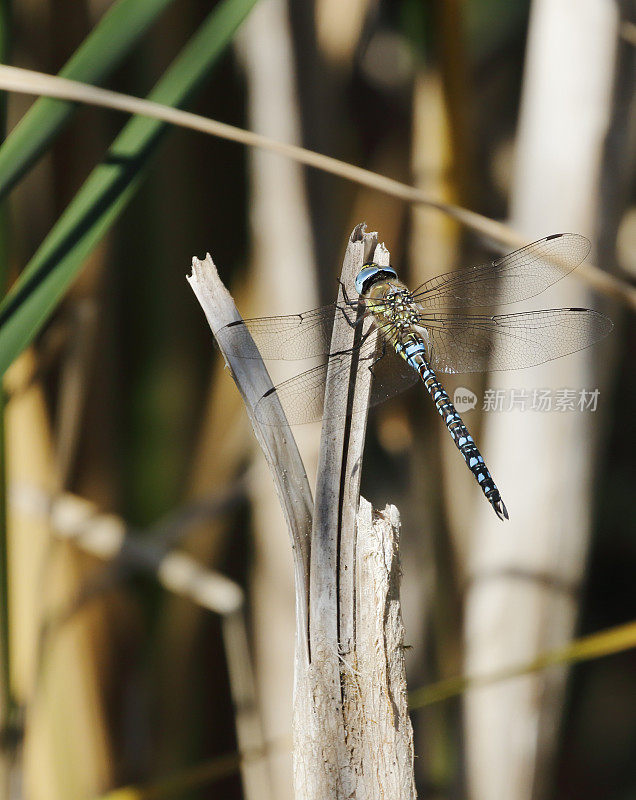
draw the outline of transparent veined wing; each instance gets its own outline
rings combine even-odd
[[[480,306],[516,302],[539,294],[581,263],[589,251],[590,245],[587,239],[576,234],[557,234],[529,245],[488,264],[454,271],[431,279],[413,292],[413,298],[427,311],[464,307],[468,303]],[[232,354],[245,358],[257,358],[259,353],[265,359],[297,360],[329,354],[333,323],[336,314],[345,314],[354,325],[358,311],[345,305],[330,304],[319,308],[293,315],[264,317],[244,320],[226,326],[228,346]]]
[[[422,315],[418,325],[425,329],[429,347],[430,363],[436,371],[449,373],[465,373],[492,370],[508,370],[532,367],[591,346],[609,333],[613,327],[611,320],[601,313],[588,309],[564,308],[491,316],[468,316],[457,314],[440,314]]]
[[[328,352],[336,309],[335,303],[330,305],[293,315],[264,317],[242,320],[230,324],[224,329],[228,334],[228,346],[231,353],[244,358],[256,358],[260,356],[265,359],[295,360],[323,355]]]
[[[329,353],[335,314],[345,314],[353,325],[356,320],[356,309],[331,304],[316,309],[294,315],[265,317],[242,320],[230,324],[223,329],[227,334],[227,347],[231,354],[245,358],[256,358],[260,356],[264,359],[297,360],[323,356]]]
[[[268,406],[276,397],[280,402],[291,425],[320,421],[326,415],[336,417],[332,409],[324,409],[324,397],[327,372],[331,368],[332,380],[345,392],[350,379],[352,353],[358,360],[358,370],[372,368],[373,376],[369,406],[373,406],[403,391],[418,381],[418,374],[388,345],[383,349],[381,343],[377,350],[375,340],[369,340],[357,350],[333,355],[324,363],[285,381],[263,396],[256,406],[256,415],[259,420],[267,424],[271,416],[268,411]],[[343,423],[347,415],[341,415]]]
[[[459,314],[421,314],[419,326],[427,343],[430,363],[437,372],[456,373],[527,368],[567,355],[590,346],[612,331],[613,324],[605,315],[588,309],[565,308],[494,316],[467,316]],[[291,424],[316,422],[332,411],[324,408],[324,394],[327,372],[330,366],[335,384],[341,383],[344,392],[351,375],[351,352],[332,354],[321,364],[281,383],[261,398],[256,408],[256,416],[265,423],[270,419],[267,406],[276,396],[281,403]],[[357,350],[358,370],[371,368],[373,373],[370,405],[375,405],[405,390],[419,380],[417,372],[395,353],[388,342],[384,348],[370,339]]]
[[[577,234],[566,233],[552,235],[508,254],[497,260],[470,268],[460,269],[437,276],[424,283],[412,293],[419,304],[428,310],[460,308],[466,305],[489,306],[519,302],[540,294],[581,264],[590,251],[590,242],[584,237]]]

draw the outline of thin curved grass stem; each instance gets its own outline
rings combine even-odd
[[[192,113],[173,108],[157,103],[52,75],[0,64],[0,89],[50,97],[108,108],[153,118],[245,145],[277,153],[285,157],[408,202],[425,205],[453,218],[470,229],[505,246],[514,248],[528,245],[529,241],[509,226],[459,206],[443,202],[427,192],[346,162]],[[585,263],[578,268],[575,275],[597,291],[614,298],[636,309],[636,290],[627,283],[591,264]]]

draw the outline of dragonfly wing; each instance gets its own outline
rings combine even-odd
[[[385,353],[376,362],[372,369],[373,373],[373,379],[371,389],[370,405],[373,406],[386,400],[404,391],[418,381],[419,377],[417,372],[387,344]]]
[[[495,261],[465,269],[461,269],[440,275],[424,283],[413,292],[414,299],[427,310],[459,308],[466,305],[487,306],[517,302],[536,296],[577,267],[589,254],[590,244],[586,238],[577,234],[566,233],[553,235],[523,247]]]
[[[344,423],[347,415],[338,415],[324,407],[324,397],[327,372],[331,367],[331,378],[346,393],[351,371],[351,352],[333,354],[327,362],[304,372],[280,384],[261,398],[256,407],[256,415],[259,420],[266,423],[271,418],[268,409],[269,404],[279,400],[290,424],[295,425],[318,421],[328,414],[332,419],[340,417]],[[374,341],[370,340],[359,349],[358,360],[358,370],[372,369],[373,375],[370,401],[370,405],[375,405],[403,391],[418,380],[418,374],[387,345],[384,355],[377,351]]]
[[[326,306],[295,315],[264,317],[242,320],[229,324],[223,329],[229,351],[233,355],[244,358],[259,358],[277,360],[300,360],[329,354],[333,324],[336,313],[344,313],[354,325],[356,320],[356,310],[331,304]]]
[[[425,330],[429,345],[429,353],[432,367],[440,372],[455,373],[517,369],[535,366],[591,346],[610,332],[613,327],[611,320],[604,315],[589,309],[565,308],[492,316],[467,316],[447,314],[435,314],[420,323]]]
[[[327,364],[321,364],[279,384],[263,396],[256,405],[255,413],[258,420],[267,425],[271,417],[269,411],[270,405],[274,402],[280,402],[290,425],[310,423],[318,421],[323,417],[325,383],[327,371]]]

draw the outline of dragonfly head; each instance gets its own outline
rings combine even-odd
[[[373,263],[369,263],[364,265],[355,280],[355,288],[359,295],[366,293],[373,284],[379,281],[398,277],[396,272],[391,266],[383,266]]]

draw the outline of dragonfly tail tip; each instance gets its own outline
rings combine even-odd
[[[509,515],[507,509],[502,499],[500,498],[491,500],[492,505],[495,512],[500,520],[509,520]]]

